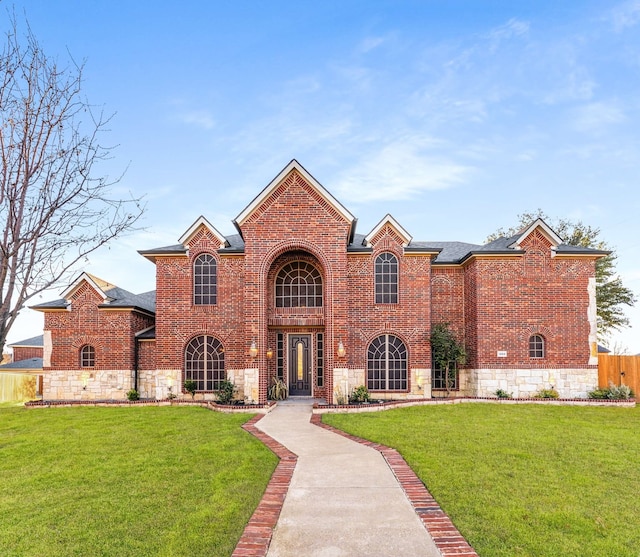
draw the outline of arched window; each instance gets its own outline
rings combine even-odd
[[[407,350],[401,339],[393,335],[385,334],[374,339],[369,345],[367,359],[367,389],[372,390],[407,390]]]
[[[395,255],[388,252],[384,252],[377,256],[375,262],[375,303],[394,304],[398,302],[398,261]]]
[[[200,255],[194,260],[193,267],[194,291],[194,305],[215,305],[217,302],[217,264],[213,255],[206,253]]]
[[[529,358],[544,358],[546,350],[545,349],[545,340],[543,336],[536,334],[529,337]]]
[[[226,379],[224,361],[224,350],[222,344],[212,336],[205,335],[196,337],[190,341],[185,350],[185,367],[184,380],[196,381],[196,391],[214,391],[220,389],[220,382]]]
[[[311,264],[303,261],[294,261],[284,266],[279,272],[276,278],[275,291],[275,297],[276,307],[323,307],[323,297],[322,278],[318,269]]]
[[[81,367],[95,367],[95,350],[94,346],[88,344],[81,347],[80,353],[80,363]]]

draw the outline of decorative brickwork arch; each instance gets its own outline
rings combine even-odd
[[[266,347],[267,341],[268,324],[269,314],[275,306],[272,285],[277,273],[288,260],[286,253],[292,253],[292,259],[300,258],[315,263],[322,278],[323,286],[323,307],[310,309],[321,312],[325,343],[330,343],[333,338],[333,323],[332,319],[333,311],[333,272],[331,264],[320,249],[312,243],[301,239],[294,239],[282,242],[272,248],[264,257],[259,270],[259,274],[262,278],[259,285],[259,306],[264,310],[258,321],[258,346]],[[261,397],[266,395],[268,387],[268,374],[263,372],[260,376],[260,387]],[[333,352],[326,349],[323,364],[326,370],[333,369]],[[324,382],[328,393],[333,391],[332,374],[328,373]]]

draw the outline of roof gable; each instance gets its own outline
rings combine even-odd
[[[229,245],[226,239],[204,216],[200,216],[179,239],[180,244],[187,245],[193,236],[203,227],[215,237],[220,243],[220,249],[227,247]]]
[[[78,289],[86,283],[106,302],[110,297],[105,293],[116,286],[88,273],[84,272],[62,293],[62,297],[66,300],[70,300]]]
[[[508,247],[511,248],[520,249],[522,244],[530,234],[537,230],[539,230],[547,239],[550,243],[553,250],[563,243],[562,239],[540,218],[538,218],[520,233],[516,237],[515,241]]]
[[[242,226],[278,188],[288,177],[293,172],[297,172],[304,180],[311,187],[342,217],[353,227],[356,220],[354,216],[340,203],[297,161],[293,159],[234,220],[234,224],[240,230]]]
[[[412,236],[388,213],[363,240],[363,244],[371,248],[373,240],[387,225],[395,231],[395,232],[401,239],[403,247],[407,247],[412,241]]]

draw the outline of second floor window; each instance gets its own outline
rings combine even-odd
[[[318,269],[311,264],[303,261],[294,261],[284,266],[279,272],[276,278],[275,291],[275,297],[276,307],[322,307],[323,303],[323,299],[322,278]]]
[[[215,258],[210,254],[205,253],[198,256],[195,260],[193,266],[194,290],[194,305],[215,305],[217,302],[217,264]]]
[[[390,304],[394,304],[398,302],[398,261],[395,255],[389,252],[385,252],[377,256],[375,262],[375,303]]]

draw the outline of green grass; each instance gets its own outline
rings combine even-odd
[[[482,557],[547,556],[639,557],[640,553],[640,408],[615,408],[521,405],[460,404],[443,406],[425,406],[365,414],[324,415],[325,422],[351,433],[398,449],[465,537]]]
[[[245,414],[220,414],[194,407],[74,408],[35,409],[10,408],[3,406],[0,410],[0,552],[3,557],[24,556],[226,556],[230,555],[259,500],[277,463],[276,457],[257,440],[239,427],[250,418]]]

